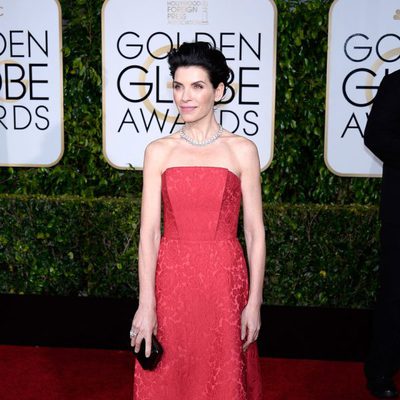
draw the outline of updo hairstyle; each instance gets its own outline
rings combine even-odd
[[[212,86],[216,89],[221,82],[224,84],[224,94],[225,94],[228,83],[232,75],[232,71],[228,66],[225,57],[221,51],[213,47],[210,43],[201,41],[197,42],[183,42],[178,49],[173,49],[169,52],[168,56],[169,70],[173,79],[176,71],[179,67],[198,66],[206,70]]]

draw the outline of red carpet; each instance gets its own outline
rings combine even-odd
[[[0,346],[0,400],[132,400],[132,358],[129,352],[121,351],[11,346]],[[374,399],[366,392],[362,371],[362,364],[351,362],[337,362],[262,358],[265,400],[369,400]]]

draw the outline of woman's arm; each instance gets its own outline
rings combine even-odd
[[[150,355],[152,333],[156,334],[157,330],[156,305],[155,292],[155,277],[157,257],[160,243],[161,197],[161,162],[162,144],[155,142],[149,144],[145,152],[143,175],[143,185],[141,211],[141,218],[139,248],[139,305],[134,317],[132,324],[132,331],[138,335],[131,339],[131,345],[135,347],[135,351],[139,352],[141,341],[145,338],[146,346],[146,356]]]
[[[240,147],[242,197],[243,201],[243,211],[244,229],[250,276],[248,302],[242,314],[242,340],[247,339],[243,346],[245,351],[250,343],[257,339],[261,324],[260,313],[261,302],[262,303],[266,248],[265,243],[265,232],[263,220],[260,174],[260,164],[256,146],[250,141],[246,140]]]

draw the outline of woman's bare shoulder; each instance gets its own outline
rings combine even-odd
[[[151,167],[157,170],[162,171],[166,160],[168,159],[178,143],[177,136],[176,134],[172,134],[167,136],[154,140],[147,145],[145,150],[144,157],[144,165],[148,169],[150,165]]]
[[[177,145],[177,138],[178,138],[176,133],[169,135],[152,141],[147,145],[145,150],[146,154],[151,154],[155,153],[156,155],[160,155],[160,153],[162,153],[170,151],[173,147]]]
[[[224,135],[226,142],[237,155],[247,155],[251,156],[252,155],[257,154],[257,148],[254,142],[240,135],[234,134],[225,130]]]
[[[240,135],[229,133],[231,132],[226,132],[225,139],[226,137],[226,142],[230,149],[231,153],[236,161],[238,170],[240,170],[242,175],[246,171],[259,171],[259,157],[257,147],[254,142]]]

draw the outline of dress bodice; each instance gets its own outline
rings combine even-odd
[[[171,167],[166,169],[162,176],[162,193],[164,212],[164,237],[168,239],[192,240],[199,241],[226,240],[236,238],[241,198],[241,187],[239,177],[226,168],[218,167],[184,166],[186,167]]]

